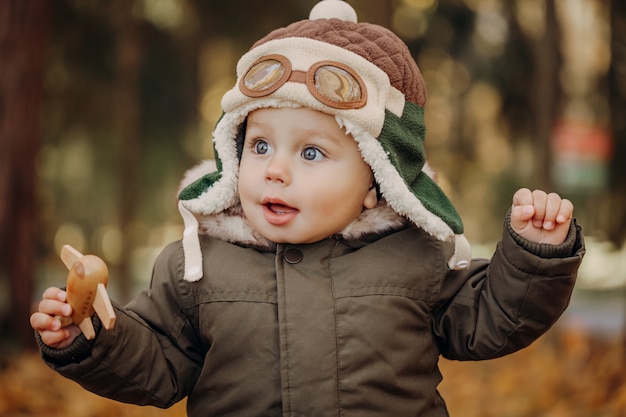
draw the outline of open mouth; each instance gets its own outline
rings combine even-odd
[[[264,215],[267,222],[275,226],[282,226],[290,223],[298,215],[299,211],[298,209],[290,206],[283,202],[284,201],[268,199],[262,203]]]
[[[298,210],[294,208],[281,203],[276,203],[268,202],[263,205],[267,208],[266,209],[275,214],[289,214],[294,212]]]

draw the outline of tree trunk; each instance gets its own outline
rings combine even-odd
[[[0,4],[0,203],[0,255],[1,259],[0,278],[9,277],[8,294],[10,306],[8,317],[4,319],[1,325],[4,334],[10,334],[21,346],[33,344],[33,334],[28,324],[33,294],[37,216],[35,207],[36,171],[35,163],[40,144],[40,110],[42,94],[43,62],[48,19],[48,2],[43,0],[6,0]]]
[[[121,300],[128,300],[132,292],[132,284],[130,270],[130,253],[135,244],[131,241],[132,235],[129,231],[135,212],[137,202],[141,128],[140,124],[139,79],[141,67],[142,47],[139,22],[132,15],[133,2],[122,0],[116,3],[118,17],[116,22],[117,34],[116,46],[117,50],[117,73],[115,105],[116,134],[118,138],[119,161],[120,167],[120,229],[122,233],[122,248],[119,269],[119,287]]]
[[[543,37],[530,45],[530,49],[533,55],[533,62],[534,72],[531,79],[532,88],[528,89],[531,96],[529,101],[532,105],[534,126],[534,143],[537,162],[535,173],[535,184],[540,188],[546,190],[552,190],[551,169],[552,164],[550,146],[553,131],[561,103],[561,91],[559,79],[559,72],[561,64],[559,22],[556,15],[555,0],[546,0],[546,12],[545,29]]]
[[[609,88],[611,115],[611,124],[613,135],[614,150],[610,168],[611,216],[607,226],[607,232],[610,240],[618,246],[624,245],[626,237],[626,120],[624,116],[626,112],[626,5],[623,1],[612,0],[610,13],[612,33],[611,46],[612,59],[609,75]]]

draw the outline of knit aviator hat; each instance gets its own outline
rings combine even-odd
[[[357,23],[356,11],[342,0],[322,0],[312,9],[309,18],[273,31],[255,43],[237,64],[237,84],[222,97],[223,114],[213,133],[217,169],[185,187],[179,194],[179,208],[185,224],[183,243],[185,255],[185,280],[196,281],[202,277],[202,257],[198,237],[198,216],[216,215],[239,204],[237,185],[239,161],[238,144],[245,119],[249,112],[261,108],[305,107],[333,115],[339,125],[355,138],[364,160],[371,168],[381,196],[394,211],[439,240],[454,242],[455,251],[448,263],[450,270],[467,268],[470,261],[470,247],[463,234],[463,225],[454,207],[439,187],[423,170],[426,158],[424,148],[426,91],[422,76],[406,45],[388,29],[368,23]]]

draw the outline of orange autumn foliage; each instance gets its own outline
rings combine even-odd
[[[444,380],[440,388],[442,395],[446,398],[451,416],[470,417],[626,417],[626,367],[625,344],[621,338],[607,339],[594,338],[581,329],[570,329],[566,332],[553,330],[529,347],[514,354],[490,361],[461,363],[442,360],[441,365]]]

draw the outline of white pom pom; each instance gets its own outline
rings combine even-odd
[[[354,9],[349,4],[342,0],[322,0],[315,5],[310,12],[309,19],[313,20],[318,19],[324,19],[337,18],[346,21],[357,23],[357,15]]]

